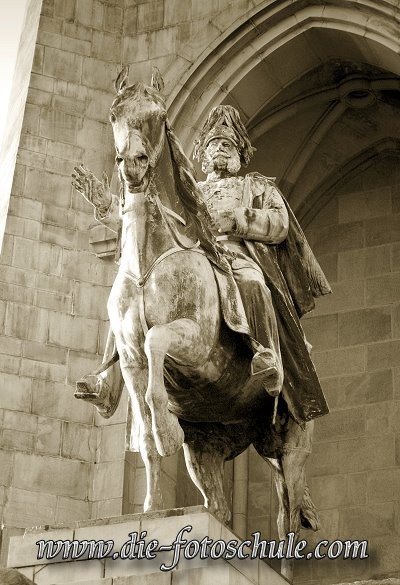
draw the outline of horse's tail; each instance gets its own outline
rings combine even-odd
[[[316,531],[320,528],[319,516],[316,508],[311,498],[308,486],[306,483],[304,490],[303,499],[301,505],[300,512],[301,524],[303,528],[307,528]]]

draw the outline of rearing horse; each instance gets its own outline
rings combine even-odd
[[[217,275],[229,274],[229,266],[215,244],[207,226],[207,212],[191,166],[169,125],[164,101],[159,92],[161,81],[153,76],[151,87],[139,82],[127,88],[127,69],[116,80],[118,96],[113,102],[110,115],[116,148],[116,160],[122,185],[120,212],[122,216],[121,254],[120,265],[108,302],[108,312],[120,360],[120,367],[138,425],[140,452],[145,464],[147,480],[146,510],[161,509],[160,470],[161,457],[176,452],[183,444],[186,463],[190,476],[203,495],[205,506],[226,522],[230,513],[223,491],[223,464],[253,444],[258,452],[274,469],[279,501],[278,530],[282,540],[290,530],[298,534],[301,525],[318,529],[317,515],[306,485],[304,465],[311,448],[312,421],[301,427],[289,416],[284,401],[279,402],[278,415],[281,426],[279,434],[273,424],[273,400],[251,376],[250,366],[252,353],[242,336],[228,327],[222,315]],[[282,573],[291,578],[291,565],[285,560]],[[82,192],[86,191],[78,177],[74,185]],[[86,173],[81,166],[80,177]]]

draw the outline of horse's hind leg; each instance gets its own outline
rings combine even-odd
[[[164,325],[157,325],[151,328],[146,335],[144,349],[148,360],[149,372],[148,388],[145,397],[151,411],[153,432],[158,452],[163,456],[171,455],[182,446],[184,439],[184,434],[176,416],[168,411],[168,395],[165,387],[163,370],[166,353],[188,365],[194,364],[204,351],[201,337],[200,326],[191,319],[182,318]]]
[[[183,447],[187,469],[190,476],[193,482],[199,490],[204,498],[204,506],[217,516],[224,523],[228,523],[231,515],[226,499],[223,487],[224,466],[225,458],[224,453],[220,454],[220,449],[216,447],[213,450],[210,445],[207,445],[205,437],[204,442],[197,442],[197,446],[185,443]],[[205,446],[199,449],[199,445]]]
[[[302,526],[318,530],[318,519],[316,510],[311,500],[305,476],[305,463],[311,451],[311,442],[313,430],[313,424],[309,422],[304,430],[291,419],[283,454],[279,459],[266,459],[273,467],[279,503],[279,509],[277,523],[280,540],[285,540],[289,532],[293,532],[296,539]],[[291,580],[293,576],[293,560],[283,559],[281,572],[287,579]]]

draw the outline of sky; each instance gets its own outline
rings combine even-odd
[[[25,8],[29,0],[0,0],[0,144],[2,143],[3,131],[7,113],[11,92],[15,66],[22,27]]]

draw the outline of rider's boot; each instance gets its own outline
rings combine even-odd
[[[109,360],[92,373],[84,376],[76,382],[76,386],[75,397],[89,402],[95,406],[102,417],[109,418],[113,415],[117,408],[121,397],[124,383],[119,363],[119,357],[116,351]]]
[[[270,396],[274,397],[278,396],[282,388],[283,380],[283,369],[279,359],[275,352],[271,349],[265,348],[257,343],[257,351],[254,353],[251,364],[251,374],[253,379],[262,379],[264,388]]]

